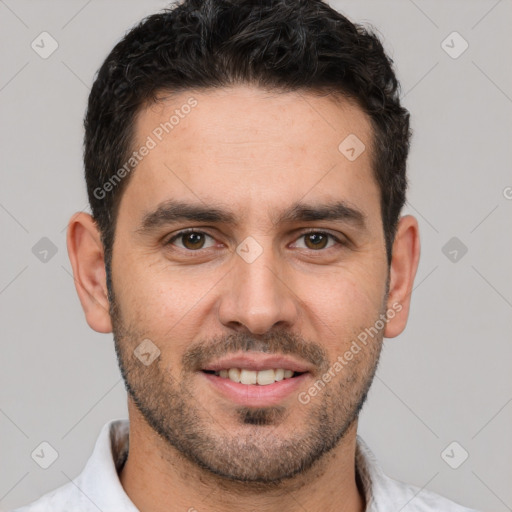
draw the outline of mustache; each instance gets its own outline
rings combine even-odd
[[[221,357],[240,352],[254,351],[269,354],[277,354],[282,355],[291,354],[308,362],[320,369],[325,369],[329,367],[329,362],[327,353],[323,347],[313,342],[306,341],[302,336],[285,331],[275,331],[256,337],[244,332],[234,333],[227,336],[220,336],[196,343],[186,350],[182,358],[182,369],[186,372],[194,372],[204,367],[209,363]]]

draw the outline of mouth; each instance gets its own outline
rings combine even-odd
[[[312,377],[313,368],[304,362],[282,356],[254,355],[244,354],[237,357],[224,358],[208,365],[200,371],[215,392],[235,403],[249,407],[264,407],[278,404],[302,387],[308,379]]]
[[[236,383],[240,383],[244,385],[251,385],[266,386],[288,379],[297,377],[308,372],[299,372],[288,369],[280,368],[275,369],[271,368],[257,371],[244,368],[228,368],[230,369],[214,370],[203,370],[204,373],[226,379]]]

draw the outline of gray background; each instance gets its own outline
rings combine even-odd
[[[512,176],[510,165],[512,134],[512,73],[511,0],[427,2],[423,0],[353,1],[330,2],[354,20],[375,24],[395,62],[402,85],[404,105],[411,110],[414,136],[409,164],[410,188],[407,212],[418,216],[423,246],[408,328],[400,337],[386,341],[381,364],[360,423],[360,432],[390,476],[433,490],[466,505],[485,511],[512,511],[512,381],[510,377],[512,317]],[[73,211],[87,208],[81,158],[83,113],[93,76],[111,47],[136,21],[168,4],[162,1],[28,1],[0,0],[0,110],[1,175],[0,208],[2,243],[0,277],[1,350],[0,365],[0,510],[6,510],[30,501],[75,477],[83,468],[102,425],[112,418],[126,417],[126,396],[117,366],[111,335],[99,335],[87,327],[74,287],[65,244],[65,226]],[[43,30],[49,32],[60,46],[48,59],[41,58],[30,46]],[[47,469],[40,468],[30,454],[45,440],[58,451],[58,459]],[[470,456],[458,469],[452,469],[440,455],[453,440],[459,443],[447,459],[454,465],[460,462],[463,448]],[[56,246],[56,255],[40,253],[45,236]],[[446,37],[456,30],[470,46],[457,58],[464,41],[457,36]],[[453,236],[460,241],[444,247]]]

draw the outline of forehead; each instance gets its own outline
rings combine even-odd
[[[284,207],[304,199],[308,202],[341,199],[359,206],[368,216],[379,215],[379,194],[372,170],[372,131],[369,119],[360,108],[346,100],[303,92],[270,92],[248,85],[213,90],[189,91],[164,96],[138,113],[134,127],[133,149],[139,152],[145,146],[149,148],[138,163],[122,197],[120,211],[128,202],[133,216],[145,214],[157,205],[170,199],[191,200],[208,204],[229,204],[240,218],[263,219],[265,211],[268,219],[275,218]]]

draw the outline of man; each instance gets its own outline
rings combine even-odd
[[[102,65],[91,91],[85,123],[85,173],[93,217],[81,212],[71,219],[68,231],[68,248],[78,293],[89,325],[98,332],[114,334],[116,351],[128,394],[129,420],[110,421],[103,429],[82,475],[20,511],[256,511],[469,511],[447,499],[386,477],[357,432],[357,420],[377,368],[383,337],[397,337],[405,328],[420,250],[417,220],[400,215],[406,192],[406,163],[410,136],[408,112],[400,105],[397,79],[378,38],[318,0],[189,0],[145,19],[119,42]]]

